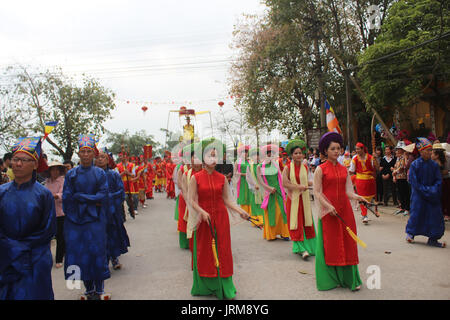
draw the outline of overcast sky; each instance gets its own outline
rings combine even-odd
[[[104,86],[113,90],[117,97],[117,107],[113,114],[113,118],[106,123],[106,128],[114,132],[119,132],[127,129],[132,132],[144,129],[162,143],[165,135],[158,129],[167,127],[169,111],[184,105],[197,111],[211,110],[214,118],[218,116],[219,108],[217,104],[221,100],[225,102],[224,111],[231,110],[232,100],[226,98],[228,94],[227,78],[232,52],[229,46],[232,40],[233,26],[243,14],[262,14],[265,8],[258,0],[168,0],[124,1],[120,0],[34,1],[13,0],[0,2],[0,63],[2,67],[16,63],[44,68],[61,66],[64,72],[75,74],[85,73],[98,78]],[[179,129],[180,123],[177,114],[171,114],[169,120],[169,130]],[[209,116],[197,116],[198,126],[209,126]],[[149,108],[145,116],[141,109],[144,104]]]

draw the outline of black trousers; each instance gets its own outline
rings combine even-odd
[[[396,183],[397,187],[398,195],[402,210],[406,210],[409,211],[410,209],[410,186],[407,180],[405,179],[398,179]]]
[[[391,194],[392,194],[392,196],[394,204],[395,206],[397,203],[397,196],[396,187],[391,178],[388,179],[383,179],[383,192],[384,204],[387,205]]]
[[[58,263],[62,263],[65,255],[65,249],[64,228],[64,222],[65,216],[61,216],[56,218],[57,229],[56,236],[56,253],[55,262]]]
[[[138,194],[132,194],[131,196],[131,200],[128,195],[126,195],[126,200],[128,208],[130,215],[134,215],[134,213],[132,213],[131,209],[132,205],[135,211],[137,211],[138,207],[139,200],[138,199]],[[131,204],[130,200],[133,202]]]
[[[382,202],[383,200],[383,180],[380,173],[377,174],[376,182],[376,186],[377,190],[376,199],[377,202]]]

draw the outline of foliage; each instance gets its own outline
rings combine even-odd
[[[264,0],[268,10],[263,17],[245,16],[235,27],[233,47],[238,54],[232,66],[231,93],[237,97],[237,103],[245,112],[248,123],[253,127],[265,128],[269,130],[277,128],[290,137],[298,134],[302,134],[306,129],[325,126],[324,97],[325,93],[341,123],[345,123],[345,81],[346,69],[356,64],[358,55],[375,41],[379,31],[368,27],[367,8],[373,4],[379,5],[381,17],[379,24],[383,24],[388,9],[395,0],[304,0],[300,1],[282,0]],[[359,127],[366,128],[370,126],[370,117],[357,117]],[[356,110],[364,110],[362,100],[354,97]],[[337,62],[336,57],[343,62],[344,66]]]
[[[58,120],[58,124],[47,140],[61,157],[65,159],[71,159],[74,152],[77,148],[77,141],[80,134],[92,133],[98,136],[105,131],[103,123],[111,117],[111,112],[115,107],[114,100],[114,93],[100,84],[97,80],[84,76],[78,80],[66,76],[60,69],[30,72],[27,68],[21,66],[7,67],[4,75],[10,79],[9,83],[1,88],[0,94],[5,104],[5,110],[15,110],[17,120],[10,123],[9,132],[0,131],[3,140],[3,134],[8,140],[8,135],[37,135],[43,135],[45,122]]]
[[[362,82],[362,87],[371,103],[382,111],[385,106],[394,107],[400,109],[409,106],[411,102],[423,97],[426,88],[432,89],[436,95],[438,102],[440,93],[437,87],[438,82],[448,82],[450,74],[450,37],[447,37],[384,59],[371,63],[369,61],[415,46],[446,33],[450,32],[450,14],[448,2],[433,0],[410,0],[396,2],[389,11],[380,35],[376,40],[374,45],[370,46],[359,58],[360,70],[358,75]],[[445,109],[442,99],[436,104]],[[384,109],[385,114],[392,111]]]
[[[133,134],[130,134],[128,130],[126,130],[120,133],[107,132],[106,145],[109,151],[116,155],[122,151],[122,146],[124,147],[124,151],[128,153],[132,156],[138,156],[143,154],[143,146],[149,144],[153,146],[153,153],[154,155],[160,145],[159,143],[155,141],[153,135],[147,134],[144,129]]]

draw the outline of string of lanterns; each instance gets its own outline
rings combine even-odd
[[[115,99],[116,103],[132,105],[138,105],[145,106],[148,108],[150,106],[160,105],[164,106],[185,105],[197,105],[207,103],[215,102],[225,100],[231,100],[235,98],[234,96],[227,96],[225,97],[199,100],[191,101],[186,100],[182,101],[178,100],[166,101],[159,101],[139,100],[117,99]]]
[[[118,103],[132,105],[138,105],[142,106],[141,109],[145,115],[146,111],[149,109],[149,105],[155,106],[156,105],[170,106],[179,105],[199,105],[218,101],[218,105],[221,109],[225,104],[225,102],[221,100],[232,100],[236,98],[240,98],[239,94],[236,96],[230,95],[221,98],[209,99],[200,100],[194,101],[186,101],[188,100],[180,101],[156,101],[140,100],[136,100],[114,99]],[[261,88],[258,91],[263,92],[265,89]],[[253,91],[255,94],[258,90],[254,89]]]
[[[223,97],[219,99],[209,99],[193,101],[177,101],[165,102],[159,101],[161,102],[153,101],[138,101],[119,99],[115,99],[117,103],[125,103],[129,105],[141,105],[141,109],[145,115],[146,111],[149,110],[148,104],[149,105],[164,105],[168,106],[179,105],[190,105],[194,104],[197,105],[207,103],[215,102],[219,100],[218,105],[221,109],[225,104],[225,102],[221,100],[227,100],[234,99],[235,97],[231,95],[229,96]]]

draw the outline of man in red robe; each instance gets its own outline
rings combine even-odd
[[[281,172],[283,172],[285,166],[290,166],[290,160],[288,157],[288,153],[282,148],[280,148],[280,152],[281,156],[278,161],[279,167]]]
[[[156,175],[155,184],[155,192],[162,192],[163,178],[163,171],[161,163],[161,159],[160,157],[156,157],[155,170]]]
[[[145,156],[141,155],[138,161],[139,165],[137,171],[138,184],[139,194],[139,200],[143,208],[146,208],[147,206],[145,203],[146,195],[145,197],[146,185],[146,165],[144,162],[144,157]]]
[[[173,163],[171,158],[169,157],[167,158],[166,169],[166,174],[167,184],[166,188],[167,196],[168,198],[173,199],[175,198],[175,187],[173,179],[173,173],[176,165]]]
[[[363,143],[358,142],[355,149],[357,154],[353,158],[351,162],[349,170],[350,174],[356,174],[356,179],[354,179],[356,188],[357,194],[364,197],[368,202],[372,201],[376,194],[376,173],[377,163],[374,159],[368,152],[367,148]],[[365,206],[361,204],[360,206],[364,224],[368,224],[367,209]]]
[[[161,167],[163,172],[162,183],[162,187],[164,191],[166,189],[167,181],[166,173],[167,157],[167,151],[165,151],[165,154],[163,160],[161,162]]]
[[[137,211],[138,201],[138,192],[135,188],[133,181],[135,177],[135,167],[132,162],[128,162],[128,158],[126,153],[119,153],[119,155],[121,162],[117,165],[115,169],[120,175],[123,183],[126,196],[126,199],[130,216],[134,219]]]
[[[155,176],[155,172],[151,159],[147,159],[146,164],[147,168],[147,172],[146,176],[147,180],[146,197],[148,199],[153,199],[153,181]]]

